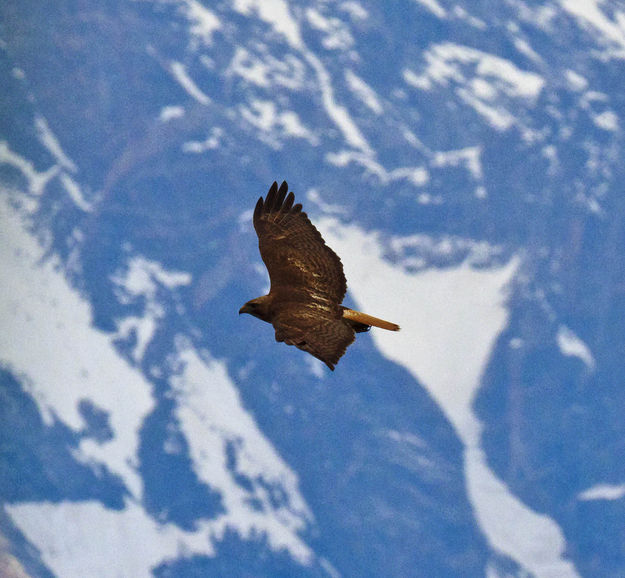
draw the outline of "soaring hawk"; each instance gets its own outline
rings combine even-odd
[[[250,314],[273,325],[276,341],[296,346],[321,360],[332,370],[347,348],[355,340],[355,333],[367,331],[373,326],[393,331],[401,329],[397,325],[345,307],[340,305],[348,288],[340,259],[325,243],[321,235],[309,220],[301,204],[294,204],[294,192],[287,193],[288,185],[284,181],[280,187],[274,181],[264,201],[260,196],[254,211],[253,221],[259,240],[260,253],[270,276],[270,290],[268,294],[248,301],[238,312]]]

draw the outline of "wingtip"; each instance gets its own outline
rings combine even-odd
[[[267,213],[273,213],[278,211],[282,211],[284,206],[284,211],[289,211],[292,206],[294,198],[294,194],[288,192],[288,184],[286,180],[283,180],[279,187],[277,181],[274,181],[270,187],[260,209]]]
[[[294,194],[293,192],[289,192],[286,198],[283,203],[282,207],[282,211],[285,212],[289,212],[291,209],[293,205],[294,201]]]
[[[274,209],[280,210],[288,191],[288,185],[286,181],[283,181],[278,190],[277,196],[276,196],[275,200]]]
[[[259,217],[263,209],[264,203],[263,197],[261,195],[258,200],[255,207],[253,215],[253,221],[256,221]]]
[[[276,195],[278,194],[278,186],[275,180],[269,189],[269,190],[265,198],[264,205],[269,212],[273,207],[275,202]]]

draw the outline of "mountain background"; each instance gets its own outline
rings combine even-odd
[[[7,1],[0,3],[0,571],[2,577],[379,576],[614,577],[625,576],[625,3],[615,0],[400,1],[193,0]],[[252,207],[274,180],[285,180],[344,264],[349,287],[346,303],[403,325],[400,334],[361,334],[332,373],[313,357],[275,342],[271,327],[236,311],[269,287],[251,221]]]

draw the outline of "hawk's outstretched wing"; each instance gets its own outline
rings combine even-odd
[[[346,292],[346,280],[340,259],[325,243],[320,234],[302,210],[301,204],[294,204],[294,193],[287,194],[288,186],[284,181],[280,187],[274,182],[265,199],[261,197],[256,204],[253,220],[258,237],[261,256],[268,270],[271,284],[270,293],[272,300],[271,322],[276,330],[276,340],[294,345],[314,355],[332,367],[354,339],[354,332],[342,319],[341,302]]]
[[[334,370],[334,366],[345,352],[347,347],[355,340],[354,330],[339,318],[331,317],[318,310],[308,312],[306,308],[300,310],[298,315],[293,308],[286,306],[275,317],[273,321],[276,340],[306,351],[324,362],[330,369]]]
[[[347,285],[341,261],[336,253],[326,245],[321,235],[302,210],[302,204],[293,205],[295,198],[292,192],[287,195],[288,187],[285,180],[278,190],[278,184],[274,182],[265,199],[259,198],[254,211],[254,227],[258,236],[258,244],[261,256],[267,268],[271,282],[271,292],[279,291],[285,287],[305,289],[311,297],[322,297],[339,305],[345,296]]]

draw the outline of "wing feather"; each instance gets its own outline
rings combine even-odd
[[[347,348],[355,339],[355,331],[340,319],[335,319],[324,316],[312,318],[300,310],[299,314],[286,309],[273,320],[276,340],[296,347],[311,354],[325,363],[333,371],[334,366],[344,354]]]
[[[321,235],[302,210],[302,204],[294,204],[294,195],[291,191],[287,197],[288,186],[285,180],[279,188],[276,181],[272,184],[265,199],[260,198],[255,207],[253,221],[259,240],[260,253],[269,273],[271,284],[271,293],[294,297],[300,295],[305,299],[315,301],[326,301],[338,307],[346,292],[346,280],[340,259],[325,243]]]

